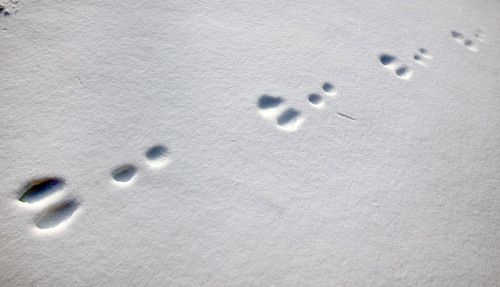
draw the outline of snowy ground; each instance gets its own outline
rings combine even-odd
[[[500,286],[500,1],[282,1],[67,1],[1,0],[0,31],[1,70],[0,179],[0,286]]]

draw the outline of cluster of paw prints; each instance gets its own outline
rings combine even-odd
[[[479,48],[478,47],[474,41],[468,38],[463,34],[460,32],[453,30],[452,29],[451,34],[452,38],[458,43],[465,47],[467,49],[473,52],[478,52]],[[485,35],[481,29],[476,29],[474,33],[474,37],[479,41],[484,42],[486,38]]]
[[[280,130],[292,132],[298,130],[304,121],[300,111],[296,109],[286,106],[284,98],[267,95],[263,95],[258,99],[257,106],[262,117],[270,121],[275,122],[276,125]],[[307,99],[311,106],[316,108],[320,108],[324,106],[324,100],[323,96],[317,93],[313,93],[308,95]],[[325,82],[322,87],[322,93],[333,98],[337,93],[337,92],[333,84]]]
[[[409,80],[414,73],[411,68],[396,57],[392,55],[384,53],[379,56],[379,60],[382,65],[389,71],[399,78]],[[413,57],[416,63],[423,66],[427,66],[429,61],[432,59],[432,56],[427,49],[423,48],[419,48]]]
[[[8,16],[13,14],[17,12],[19,8],[20,4],[18,0],[0,0],[0,15],[4,16]]]
[[[66,194],[65,189],[66,183],[64,179],[55,176],[53,177],[44,177],[31,180],[23,186],[19,194],[18,201],[23,207],[42,211],[34,218],[34,224],[37,232],[50,232],[60,230],[69,224],[78,210],[80,203],[75,197]],[[145,156],[150,167],[155,168],[160,168],[164,166],[169,162],[168,149],[162,145],[155,145],[146,151]],[[137,172],[137,168],[129,163],[116,168],[111,172],[111,176],[114,182],[122,185],[131,183]]]
[[[411,78],[413,74],[413,70],[406,64],[404,63],[395,56],[390,54],[384,53],[379,56],[379,60],[383,67],[392,73],[398,78],[407,80]],[[480,51],[474,41],[465,37],[462,33],[452,30],[451,35],[455,40],[469,50],[475,52]],[[424,48],[419,48],[413,57],[416,63],[422,66],[427,66],[432,57],[428,50]],[[478,29],[474,32],[474,37],[479,41],[484,42],[486,38],[482,30]]]

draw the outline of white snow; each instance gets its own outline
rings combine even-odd
[[[2,0],[0,4],[15,12],[0,16],[1,86],[0,162],[2,171],[0,197],[0,286],[498,286],[500,276],[500,2],[492,0],[417,1],[128,1],[66,1]],[[46,207],[34,208],[19,200],[28,181],[59,176],[66,183]],[[117,168],[129,165],[137,170],[127,181],[116,184],[113,175]],[[283,99],[275,110],[262,111],[257,102],[264,95]],[[321,95],[320,110],[311,104],[308,95]],[[380,56],[386,54],[396,58],[392,65],[382,65]]]

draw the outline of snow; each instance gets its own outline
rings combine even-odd
[[[320,1],[23,1],[1,0],[0,4],[15,12],[0,17],[2,59],[0,104],[0,161],[2,169],[0,200],[0,286],[496,286],[500,280],[500,47],[500,1]],[[34,207],[20,200],[29,182],[44,178],[60,178],[64,183],[63,191],[51,192]],[[281,99],[276,110],[262,110],[258,100],[265,95]],[[395,57],[388,66],[380,62],[382,54]],[[308,99],[312,93],[321,96],[317,106]]]

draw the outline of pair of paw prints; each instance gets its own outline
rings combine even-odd
[[[148,164],[151,168],[160,168],[165,166],[169,161],[169,152],[166,146],[162,145],[155,145],[147,150],[145,154],[146,159]],[[136,166],[132,164],[124,164],[119,166],[112,170],[111,175],[115,183],[121,185],[127,185],[133,182],[138,170]]]
[[[404,64],[396,57],[392,55],[383,53],[379,57],[380,63],[388,70],[394,74],[398,78],[407,80],[411,78],[413,72],[408,66]]]
[[[40,213],[34,220],[34,225],[37,231],[46,232],[59,230],[69,225],[70,222],[80,207],[80,202],[74,196],[65,196],[66,181],[62,177],[53,176],[51,177],[42,177],[31,180],[22,187],[18,195],[18,201],[23,207],[27,208],[42,209]],[[164,166],[169,162],[168,149],[162,145],[155,145],[146,151],[145,156],[149,166],[153,168],[160,168]],[[137,172],[137,168],[133,165],[129,164],[125,164],[113,170],[111,174],[113,179],[116,183],[123,184],[131,183]]]
[[[284,131],[293,132],[299,129],[302,124],[305,120],[300,110],[289,108],[285,103],[284,98],[267,95],[262,95],[258,100],[257,105],[259,112],[263,118],[275,123],[277,128]],[[320,108],[324,106],[324,100],[323,96],[317,93],[311,93],[307,98],[309,103],[316,108]],[[331,83],[325,82],[322,87],[323,93],[329,96],[335,96],[337,92],[335,88]]]
[[[466,37],[462,33],[452,29],[451,34],[452,38],[458,43],[460,44],[469,50],[473,52],[478,52],[479,48],[478,47],[474,41]],[[487,39],[484,33],[481,29],[477,29],[474,33],[474,37],[479,41],[483,42]]]
[[[76,198],[70,196],[64,197],[65,180],[59,177],[45,177],[34,179],[25,184],[20,193],[18,200],[23,206],[37,209],[41,208],[43,209],[38,216],[34,219],[34,223],[36,230],[42,231],[51,230],[65,226],[70,220],[78,209],[80,204]]]
[[[379,56],[379,60],[383,67],[392,73],[397,77],[401,79],[408,80],[413,76],[413,70],[409,66],[405,64],[395,56],[390,54],[384,53]],[[424,48],[419,48],[416,54],[414,54],[413,59],[419,64],[425,66],[432,57],[428,50]]]
[[[317,93],[313,93],[308,96],[308,101],[313,107],[318,108],[322,108],[324,105],[324,97]],[[322,87],[322,90],[324,94],[331,97],[335,97],[337,95],[337,91],[334,85],[328,82],[325,82]]]
[[[429,60],[433,58],[432,57],[429,53],[427,49],[423,48],[420,48],[414,56],[414,58],[415,62],[421,65],[426,66],[427,66]]]
[[[0,15],[7,16],[14,14],[18,11],[20,4],[18,0],[0,0]]]
[[[324,97],[317,93],[311,93],[307,98],[311,106],[318,109],[323,108],[324,104]],[[334,99],[337,94],[337,90],[334,85],[329,82],[325,82],[322,86],[322,93]],[[337,112],[337,115],[344,118],[354,121],[356,120],[356,119],[350,116],[340,112]]]
[[[298,130],[303,123],[304,119],[301,115],[300,111],[296,109],[287,107],[284,99],[280,97],[276,97],[268,95],[262,95],[258,100],[257,106],[262,117],[270,121],[274,121],[277,127],[282,130],[292,132]]]

